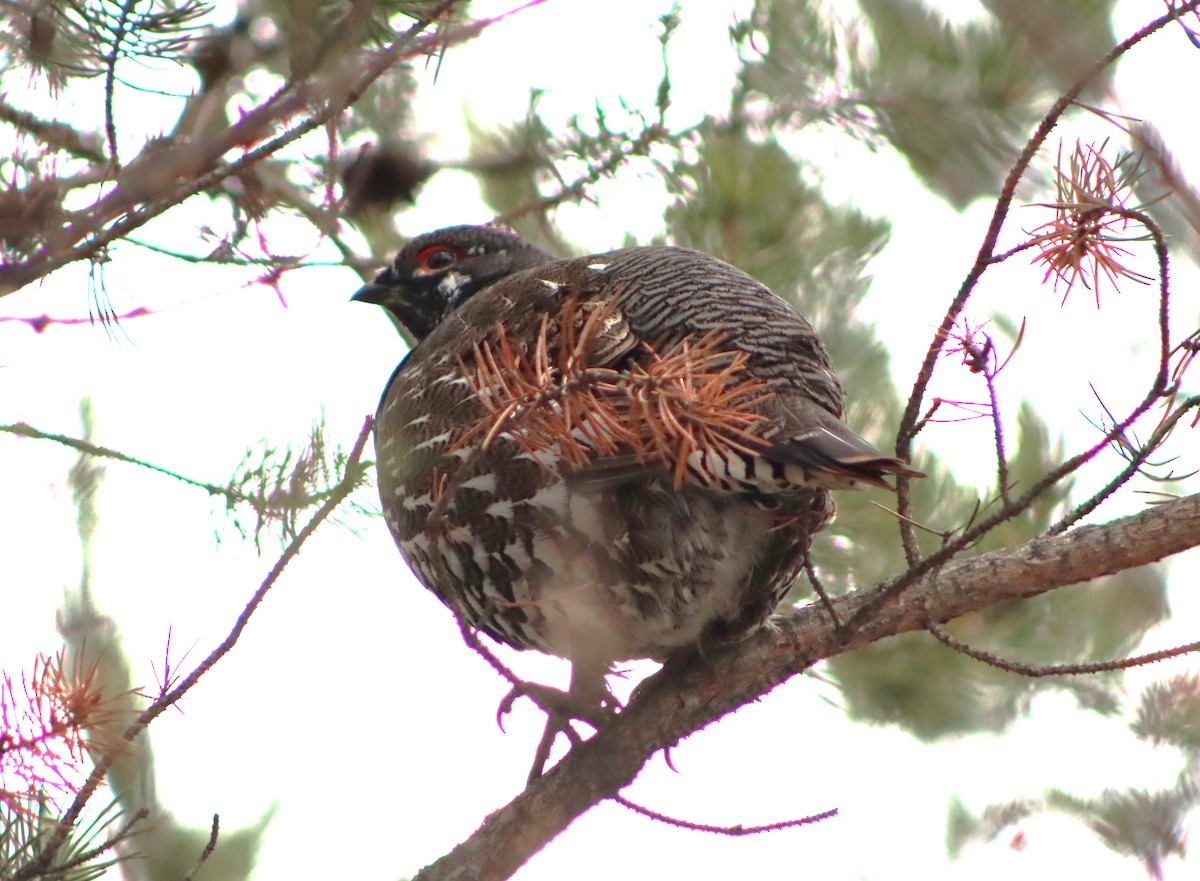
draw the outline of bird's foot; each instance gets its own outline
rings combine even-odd
[[[558,716],[568,720],[577,719],[597,729],[616,712],[621,704],[607,691],[598,701],[584,701],[578,695],[571,692],[535,683],[520,682],[514,685],[501,702],[497,711],[497,722],[503,731],[503,719],[512,709],[517,699],[526,696],[549,716]]]
[[[538,745],[528,779],[530,783],[542,774],[552,747],[559,734],[564,734],[573,746],[581,742],[579,733],[570,724],[575,720],[581,721],[597,730],[614,717],[621,705],[607,688],[598,700],[589,700],[576,693],[534,683],[516,683],[501,702],[497,711],[497,722],[503,731],[503,718],[512,708],[518,698],[527,697],[547,714],[547,723]]]
[[[661,684],[684,674],[694,666],[698,661],[704,657],[704,652],[698,647],[681,649],[661,662],[660,669],[637,684],[632,691],[629,698],[630,705],[645,693]]]

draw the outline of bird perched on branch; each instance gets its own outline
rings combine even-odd
[[[532,773],[539,773],[553,739],[574,717],[596,722],[616,707],[605,679],[615,662],[644,658],[667,661],[735,638],[766,620],[800,572],[813,533],[828,525],[836,510],[829,491],[886,485],[885,475],[922,476],[859,437],[842,421],[844,394],[814,328],[783,300],[745,273],[707,254],[675,247],[638,247],[561,261],[496,226],[458,226],[416,237],[354,299],[384,306],[417,342],[387,383],[374,428],[383,513],[401,552],[418,578],[469,627],[517,649],[536,649],[572,662],[569,692],[524,688],[552,715]]]

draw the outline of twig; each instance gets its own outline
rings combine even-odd
[[[64,875],[69,870],[86,864],[113,849],[119,844],[129,839],[134,833],[134,826],[149,817],[149,809],[143,808],[137,811],[116,833],[112,835],[102,844],[77,854],[69,860],[53,868],[52,873],[59,876]],[[14,873],[12,877],[13,881],[23,877],[32,877],[25,874],[26,867]],[[46,875],[52,874],[48,871]]]
[[[302,257],[283,255],[277,255],[269,257],[253,257],[223,253],[219,253],[220,249],[207,255],[199,255],[182,252],[133,238],[127,237],[124,242],[182,261],[195,264],[238,265],[236,266],[263,266],[275,268],[339,267],[347,265],[343,260],[304,261]],[[378,261],[371,262],[363,261],[361,267],[352,267],[364,270],[370,266],[377,265]]]
[[[851,635],[885,604],[891,602],[909,587],[928,574],[943,566],[953,557],[999,525],[1021,514],[1047,489],[1091,459],[1127,429],[1159,399],[1159,394],[1152,390],[1126,419],[1112,428],[1098,443],[1068,460],[1048,473],[1013,503],[1003,506],[995,513],[961,534],[930,555],[913,563],[907,571],[884,585],[870,603],[859,609],[846,625],[846,629]],[[902,521],[902,528],[912,529]]]
[[[639,805],[620,795],[614,795],[611,800],[641,815],[661,823],[685,829],[729,836],[746,836],[812,824],[834,817],[838,814],[838,808],[831,809],[806,817],[755,826],[720,826],[698,823],[668,816]]]
[[[126,0],[121,6],[113,35],[110,53],[104,58],[105,70],[104,103],[104,119],[110,159],[114,168],[119,171],[120,165],[117,143],[117,135],[114,111],[114,96],[116,80],[116,65],[122,54],[122,45],[129,30],[129,19],[138,0]]]
[[[679,140],[691,134],[692,128],[673,133],[658,123],[649,126],[631,143],[622,143],[603,160],[591,166],[571,183],[564,185],[553,195],[535,197],[495,217],[492,222],[499,224],[508,224],[531,213],[544,213],[570,200],[582,198],[586,189],[611,174],[632,157],[646,155],[653,144],[666,140]]]
[[[1186,399],[1162,422],[1149,439],[1138,451],[1132,453],[1126,467],[1102,489],[1047,529],[1047,534],[1059,534],[1087,516],[1139,471],[1156,449],[1162,443],[1178,421],[1190,410],[1200,410],[1200,396]],[[1113,437],[1115,432],[1110,432],[1107,437]]]
[[[908,482],[903,475],[897,475],[897,506],[901,539],[911,569],[893,581],[879,602],[885,602],[900,594],[920,576],[945,562],[995,526],[1020,514],[1044,491],[1081,466],[1131,426],[1168,392],[1171,344],[1169,322],[1169,255],[1160,230],[1144,212],[1114,205],[1109,210],[1144,224],[1153,238],[1159,265],[1159,337],[1160,357],[1154,381],[1141,402],[1097,444],[1051,471],[1015,502],[1006,502],[996,513],[925,559],[920,559],[913,528],[908,521],[911,504],[908,495]],[[1059,100],[1043,120],[1007,178],[985,239],[973,266],[934,337],[905,410],[897,441],[897,456],[909,459],[919,406],[937,360],[953,326],[980,276],[987,268],[1017,184],[1036,151],[1074,98],[1100,71],[1141,40],[1187,12],[1200,7],[1200,0],[1192,0],[1151,23],[1115,47]],[[1109,491],[1100,493],[1072,513],[1073,521],[1087,514],[1128,478],[1124,475]],[[863,608],[847,626],[851,630],[862,625],[870,611]]]
[[[835,630],[840,631],[843,625],[837,614],[830,597],[823,584],[816,573],[809,551],[806,549],[803,555],[803,567],[810,584],[823,607],[827,610],[830,617],[831,623]]]
[[[1023,177],[1034,157],[1065,112],[1092,81],[1119,58],[1144,39],[1200,7],[1200,0],[1188,0],[1142,28],[1113,48],[1057,100],[1041,121],[1006,178],[975,261],[951,303],[930,345],[905,409],[898,431],[896,455],[904,461],[910,460],[918,414],[935,366],[952,328],[983,273],[992,263],[1001,228],[1008,215],[1018,182]],[[911,504],[908,494],[908,478],[898,474],[897,487],[900,535],[910,565],[916,562],[920,556],[913,530],[907,525]]]
[[[1041,678],[1053,676],[1086,675],[1133,668],[1200,651],[1200,642],[1194,642],[1173,648],[1117,660],[1076,664],[1054,665],[1030,665],[1005,659],[986,651],[974,648],[958,639],[938,624],[930,622],[926,628],[934,637],[953,650],[995,668],[1030,678]]]
[[[211,826],[209,838],[203,850],[197,859],[190,871],[183,877],[182,881],[192,881],[195,875],[213,853],[217,844],[219,833],[219,815],[214,813]]]
[[[65,152],[94,164],[102,166],[108,164],[108,159],[101,149],[95,144],[92,136],[84,134],[65,123],[55,120],[45,120],[0,100],[0,122],[6,122],[14,126],[18,131],[29,133],[51,149]],[[62,183],[61,177],[57,182]]]
[[[203,482],[110,448],[104,447],[81,439],[59,434],[46,432],[24,423],[0,425],[0,433],[9,433],[17,436],[51,441],[91,456],[125,462],[174,479],[187,485],[201,489],[213,496],[221,496],[231,504],[243,503],[248,504],[258,510],[263,507],[264,499],[237,491],[229,487]],[[335,488],[312,493],[305,501],[312,503],[326,499],[336,492]]]
[[[122,751],[121,744],[129,744],[158,716],[176,703],[219,661],[233,648],[266,595],[278,580],[284,569],[316,529],[358,485],[362,477],[361,456],[373,425],[373,419],[367,418],[346,463],[345,475],[329,498],[290,542],[237,618],[230,631],[217,647],[173,689],[153,701],[122,734],[117,746],[103,755],[97,762],[74,800],[42,847],[37,856],[25,869],[13,876],[12,881],[26,881],[40,876],[52,862],[87,803]]]
[[[1010,487],[1009,476],[1009,466],[1005,450],[1003,428],[995,385],[995,374],[989,366],[984,372],[984,376],[989,397],[993,427],[994,443],[997,465],[997,483],[998,493],[1005,507],[1010,505],[1009,491]]]
[[[170,208],[265,159],[325,123],[356,101],[367,87],[403,58],[428,52],[437,42],[463,43],[497,22],[546,0],[533,0],[499,15],[451,29],[446,33],[421,38],[421,32],[454,5],[455,0],[443,0],[387,47],[373,56],[358,73],[346,70],[330,75],[324,83],[290,81],[261,105],[243,116],[219,137],[200,144],[184,143],[172,145],[153,155],[142,154],[131,166],[145,160],[154,175],[124,175],[116,191],[81,213],[52,240],[25,261],[4,266],[0,278],[1,297],[69,263],[92,256]],[[225,153],[257,142],[273,125],[298,113],[311,113],[300,122],[228,164],[216,165]],[[184,178],[163,197],[147,191],[139,179],[171,178]]]

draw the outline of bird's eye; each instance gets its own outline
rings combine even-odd
[[[459,254],[451,248],[439,245],[435,245],[424,249],[416,255],[415,263],[418,271],[433,272],[444,270],[453,265],[459,258]]]

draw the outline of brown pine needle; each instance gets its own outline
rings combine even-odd
[[[623,320],[609,303],[581,301],[577,295],[565,299],[557,315],[543,315],[534,342],[518,349],[504,325],[498,323],[490,336],[473,347],[472,362],[461,367],[484,409],[479,418],[451,442],[454,450],[476,445],[484,449],[503,437],[535,457],[550,453],[577,469],[604,457],[631,454],[642,463],[662,465],[670,471],[677,486],[686,482],[689,464],[698,454],[724,458],[732,454],[752,455],[762,446],[753,429],[765,419],[759,408],[769,395],[766,382],[741,380],[748,356],[723,348],[726,336],[719,331],[669,344],[661,353],[622,334]],[[618,367],[608,366],[614,352],[629,351]]]

